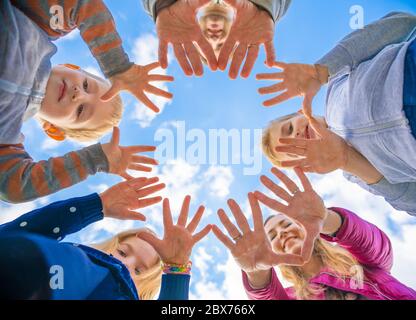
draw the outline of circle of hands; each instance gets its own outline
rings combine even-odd
[[[126,71],[111,78],[112,87],[102,96],[102,100],[110,100],[121,91],[128,91],[154,112],[161,111],[145,94],[152,94],[170,99],[174,95],[149,83],[159,81],[174,81],[173,77],[162,74],[150,74],[151,71],[159,67],[166,69],[168,65],[168,44],[172,45],[175,57],[185,74],[200,76],[204,73],[199,49],[204,56],[211,70],[225,70],[230,60],[229,77],[234,80],[240,74],[244,78],[249,77],[259,54],[260,46],[264,46],[266,54],[266,65],[271,68],[280,68],[280,72],[258,74],[255,79],[277,81],[274,85],[259,88],[259,94],[278,94],[262,103],[266,108],[296,97],[303,97],[302,112],[308,119],[311,127],[318,135],[316,139],[304,139],[292,138],[280,139],[281,145],[275,150],[298,156],[297,160],[283,161],[282,167],[293,167],[302,184],[303,190],[277,168],[272,169],[272,174],[284,184],[285,190],[265,175],[261,177],[262,184],[272,193],[273,197],[257,191],[248,195],[253,221],[253,229],[236,201],[230,198],[228,205],[237,225],[232,222],[223,209],[218,210],[218,216],[228,235],[223,232],[218,225],[207,225],[195,234],[205,208],[201,205],[187,226],[191,196],[185,198],[176,226],[173,222],[168,198],[163,200],[163,211],[164,237],[160,239],[150,233],[141,233],[140,237],[152,245],[165,263],[185,264],[189,259],[194,245],[201,240],[212,230],[216,237],[229,249],[239,266],[246,272],[265,270],[280,264],[302,265],[309,261],[312,254],[314,243],[322,230],[327,214],[323,201],[313,189],[304,172],[327,173],[347,165],[347,144],[314,118],[312,114],[312,103],[315,96],[328,80],[329,74],[326,68],[318,65],[290,64],[276,61],[274,46],[274,22],[268,13],[245,0],[223,0],[236,11],[233,24],[217,59],[212,47],[204,36],[197,21],[197,11],[211,0],[180,0],[159,12],[156,23],[159,40],[158,61],[145,66],[133,65]],[[114,128],[111,141],[101,147],[108,160],[109,172],[127,179],[101,194],[104,216],[120,219],[146,220],[145,216],[135,210],[154,205],[163,199],[158,196],[149,197],[166,187],[156,178],[133,178],[127,170],[151,172],[151,165],[158,165],[155,159],[137,154],[156,150],[151,146],[136,146],[124,147],[119,145],[120,129]],[[260,203],[277,212],[283,214],[303,228],[305,237],[300,255],[275,253],[265,231]]]

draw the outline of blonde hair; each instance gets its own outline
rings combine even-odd
[[[350,252],[336,244],[335,245],[319,237],[315,242],[313,253],[313,257],[317,257],[324,266],[341,277],[353,277],[356,279],[364,279],[364,272],[363,268],[353,256]],[[292,283],[297,299],[304,300],[308,300],[312,299],[318,295],[324,293],[327,289],[321,286],[310,284],[309,280],[301,267],[283,265],[279,267],[283,276],[286,280]],[[335,295],[337,292],[331,292],[331,295]]]
[[[271,141],[271,130],[273,126],[279,123],[287,120],[299,115],[298,113],[293,113],[288,115],[280,117],[270,122],[267,127],[263,130],[262,141],[262,150],[264,154],[270,162],[274,165],[278,167],[281,167],[281,161],[279,157],[279,153],[274,152]]]
[[[140,300],[152,300],[160,289],[161,283],[162,272],[160,264],[160,257],[156,264],[152,267],[144,272],[137,275],[131,275],[132,279],[135,284]],[[117,249],[120,243],[129,238],[134,237],[137,233],[144,232],[149,232],[153,234],[155,233],[147,228],[141,228],[137,229],[134,229],[122,232],[103,242],[96,244],[90,246],[104,252],[108,254],[113,254]]]

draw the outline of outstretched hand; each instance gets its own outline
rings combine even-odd
[[[321,174],[325,174],[336,170],[346,168],[348,161],[348,149],[349,147],[346,141],[331,131],[322,124],[318,122],[315,118],[311,117],[309,122],[313,130],[317,133],[319,137],[314,139],[283,138],[278,141],[284,145],[282,145],[275,148],[276,152],[284,152],[296,155],[303,158],[295,160],[282,161],[280,166],[286,168],[297,167],[301,168],[303,172],[312,172]]]
[[[110,142],[102,145],[103,151],[107,158],[109,165],[109,172],[120,176],[127,180],[133,179],[133,177],[127,173],[127,170],[141,171],[148,172],[152,171],[152,168],[147,165],[157,165],[158,163],[155,159],[137,155],[137,153],[155,151],[157,147],[151,146],[139,146],[141,145],[125,147],[119,145],[120,135],[120,131],[118,127],[114,127],[112,137]]]
[[[236,18],[231,28],[229,35],[222,48],[218,60],[218,69],[225,70],[228,64],[230,57],[233,57],[229,71],[229,78],[236,79],[244,59],[245,63],[240,75],[245,78],[249,77],[259,54],[260,46],[263,44],[265,48],[267,59],[267,63],[270,67],[275,59],[275,53],[273,40],[274,34],[274,21],[267,12],[256,7],[252,2],[244,0],[225,0],[225,2],[232,6],[236,11]]]
[[[303,172],[298,168],[294,169],[302,184],[304,191],[300,190],[295,183],[282,172],[276,168],[272,168],[272,173],[287,187],[287,191],[276,184],[266,176],[261,176],[261,182],[272,192],[279,198],[285,201],[287,206],[278,201],[267,196],[259,191],[254,192],[258,200],[268,207],[276,211],[285,215],[293,221],[302,226],[305,232],[305,237],[301,254],[304,261],[307,262],[310,260],[313,250],[315,241],[323,229],[324,223],[328,214],[327,210],[321,198],[313,189],[309,181]]]
[[[323,85],[327,82],[328,76],[328,71],[325,67],[317,65],[297,64],[288,64],[281,62],[273,62],[272,66],[282,69],[282,72],[272,73],[265,73],[257,74],[256,79],[259,80],[281,80],[281,82],[267,87],[263,87],[258,90],[261,95],[282,92],[275,97],[264,102],[263,105],[268,107],[278,104],[298,96],[303,96],[303,112],[306,117],[310,118],[312,115],[312,105],[313,99]]]
[[[156,25],[159,42],[159,61],[163,69],[168,67],[168,60],[167,56],[169,43],[173,44],[173,50],[178,62],[185,74],[189,76],[194,74],[200,77],[203,73],[203,67],[200,55],[194,43],[196,43],[206,58],[211,69],[215,71],[217,68],[217,60],[213,49],[203,34],[197,20],[197,10],[204,5],[211,1],[209,0],[181,0],[162,10],[159,13],[156,20]]]
[[[157,74],[149,74],[149,72],[161,66],[159,62],[155,62],[144,66],[136,65],[131,66],[128,70],[111,78],[112,86],[101,98],[104,101],[109,101],[122,91],[128,91],[146,106],[157,114],[160,110],[147,96],[146,93],[152,94],[169,99],[170,99],[174,96],[170,93],[150,84],[150,82],[159,81],[166,81],[170,82],[174,80],[172,76]]]
[[[113,186],[100,194],[104,216],[122,220],[138,220],[145,221],[146,217],[142,214],[134,211],[133,210],[139,209],[153,205],[161,201],[163,199],[159,196],[157,197],[145,198],[165,188],[165,183],[155,184],[160,180],[156,177],[152,178],[146,178],[142,177],[119,183]]]
[[[156,250],[164,263],[171,264],[184,265],[189,261],[194,245],[207,235],[211,229],[211,225],[206,225],[200,232],[193,234],[198,226],[205,209],[202,205],[198,209],[190,223],[187,225],[191,197],[187,196],[184,200],[176,226],[173,224],[171,211],[168,198],[163,200],[163,213],[164,235],[163,239],[159,239],[154,235],[150,233],[140,233],[138,237],[147,242]]]
[[[230,236],[230,238],[221,231],[218,226],[214,225],[212,229],[217,238],[229,249],[239,267],[247,273],[269,270],[274,266],[281,264],[298,265],[303,265],[304,262],[301,256],[290,254],[277,254],[273,251],[269,240],[264,229],[262,213],[258,202],[254,194],[250,193],[248,197],[253,217],[254,230],[251,230],[247,220],[239,205],[232,199],[228,201],[228,205],[237,223],[238,229],[230,220],[223,209],[218,210],[218,215],[222,223]]]

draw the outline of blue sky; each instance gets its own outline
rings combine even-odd
[[[267,71],[263,63],[265,57],[262,50],[250,79],[229,80],[226,72],[210,72],[206,67],[204,76],[200,78],[184,76],[176,61],[172,59],[167,72],[175,77],[175,82],[166,86],[175,94],[172,102],[163,101],[165,108],[157,117],[143,126],[143,108],[131,95],[123,94],[125,106],[124,118],[120,125],[122,145],[144,144],[157,145],[154,140],[155,132],[161,128],[173,128],[180,121],[184,121],[188,129],[200,129],[207,133],[209,129],[261,129],[273,118],[299,110],[300,100],[295,99],[269,109],[260,106],[264,98],[257,94],[257,88],[265,84],[255,80],[255,73]],[[349,10],[352,5],[360,5],[364,8],[365,25],[392,11],[405,11],[416,13],[416,2],[411,0],[365,0],[322,0],[318,1],[294,0],[286,16],[276,25],[275,44],[278,59],[287,62],[312,63],[323,55],[344,36],[352,31],[348,25],[351,17]],[[246,208],[246,193],[260,187],[257,176],[243,175],[244,165],[201,164],[189,165],[185,159],[173,159],[157,168],[157,173],[169,185],[163,195],[170,197],[175,206],[179,205],[186,193],[191,193],[195,200],[194,207],[203,202],[208,208],[208,215],[201,223],[219,223],[215,213],[218,208],[225,207],[227,198],[233,197]],[[412,276],[412,263],[416,266],[416,259],[410,255],[415,252],[412,244],[416,241],[416,227],[412,218],[403,213],[397,213],[381,199],[373,196],[344,180],[339,172],[324,177],[312,176],[314,184],[328,205],[344,206],[356,212],[385,230],[392,237],[396,258],[393,274],[408,285],[416,287],[416,282]],[[194,251],[194,270],[191,290],[192,298],[244,298],[239,273],[226,251],[211,234]],[[144,11],[139,0],[106,0],[114,17],[126,51],[136,62],[148,62],[157,55],[155,26],[152,20]],[[120,181],[119,177],[103,174],[98,174],[84,182],[35,202],[14,206],[0,203],[0,208],[6,213],[2,219],[10,219],[34,208],[51,202],[99,191]],[[46,159],[51,156],[63,154],[82,146],[69,142],[58,144],[50,143],[33,120],[24,126],[25,144],[30,154],[37,160]],[[92,71],[100,69],[82,39],[76,34],[58,42],[58,52],[53,59],[53,64],[70,62]],[[83,242],[100,241],[113,233],[142,223],[109,221],[101,222],[64,240]],[[143,210],[148,216],[150,224],[160,233],[161,209],[158,205],[150,210]],[[325,92],[324,88],[314,102],[314,113],[323,114]],[[262,173],[268,173],[270,166],[264,158]],[[251,152],[260,152],[257,141],[252,143]],[[108,141],[109,135],[102,140]]]

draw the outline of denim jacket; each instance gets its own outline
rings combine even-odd
[[[412,40],[416,38],[416,16],[405,13],[391,13],[361,30],[356,31],[346,37],[332,50],[316,63],[328,66],[330,74],[326,103],[326,120],[331,130],[343,138],[365,156],[384,177],[379,183],[367,185],[358,178],[345,173],[346,178],[357,183],[370,192],[383,196],[395,209],[407,211],[410,215],[416,215],[416,141],[411,132],[408,121],[403,110],[403,83],[406,52]]]

